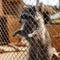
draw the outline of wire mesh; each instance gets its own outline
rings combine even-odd
[[[49,58],[47,54],[47,49],[45,45],[45,47],[42,45],[40,44],[42,44],[41,41],[38,41],[42,39],[42,37],[39,37],[42,35],[45,27],[40,30],[42,31],[38,32],[40,31],[38,31],[36,36],[33,37],[35,38],[32,38],[26,37],[28,33],[29,34],[31,33],[35,30],[36,30],[38,25],[42,25],[42,24],[41,22],[40,24],[36,23],[35,19],[36,20],[38,17],[39,19],[38,15],[36,19],[35,18],[35,13],[36,15],[35,11],[36,13],[34,6],[33,9],[31,5],[26,6],[28,7],[23,8],[24,4],[25,5],[22,1],[23,0],[15,0],[17,1],[13,0],[1,0],[0,3],[1,1],[0,6],[1,6],[0,8],[1,8],[0,12],[1,10],[0,15],[1,15],[0,18],[0,59],[3,60],[49,60]],[[60,24],[58,25],[53,25],[49,17],[53,14],[57,12],[51,8],[52,10],[52,13],[51,10],[49,8],[51,7],[48,7],[42,4],[42,3],[37,7],[35,8],[42,14],[39,16],[43,16],[44,23],[43,24],[47,26],[46,27],[47,27],[51,37],[52,37],[52,41],[55,48],[60,51],[60,42],[59,39],[60,41],[60,28],[59,30]],[[27,19],[28,21],[25,26],[25,28],[23,32],[24,33],[19,34],[21,35],[23,36],[18,36],[18,35],[14,37],[12,36],[14,32],[18,29],[20,29],[21,25],[20,20],[22,20],[22,18]],[[45,33],[48,35],[47,38],[45,39],[49,39],[48,36],[49,36],[47,32]],[[38,34],[40,33],[41,32],[41,35]],[[39,18],[42,19],[42,17]],[[29,9],[30,7],[30,11]],[[26,17],[25,15],[26,13]],[[22,22],[24,22],[23,20]],[[58,43],[55,42],[59,42]],[[11,42],[11,46],[10,44]],[[32,4],[33,6],[33,3]]]

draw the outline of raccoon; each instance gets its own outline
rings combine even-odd
[[[29,43],[29,52],[28,59],[26,60],[51,60],[54,53],[57,57],[58,55],[58,54],[55,48],[53,46],[52,48],[52,43],[48,32],[44,24],[44,22],[42,14],[33,6],[28,6],[24,8],[21,15],[21,19],[18,21],[23,24],[22,25],[20,29],[14,32],[13,36],[15,36],[17,34],[21,35],[26,38],[24,39],[27,40]]]

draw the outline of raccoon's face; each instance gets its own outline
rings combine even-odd
[[[29,19],[33,19],[34,15],[35,17],[35,11],[36,13],[35,7],[30,7],[32,6],[28,7],[25,7],[22,11],[21,20],[18,22],[23,23],[29,22],[28,21]]]
[[[28,17],[29,18],[27,13],[22,13],[21,18],[19,22],[22,23],[26,23],[28,21]]]

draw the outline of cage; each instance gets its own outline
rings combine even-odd
[[[46,50],[45,48],[44,52],[42,47],[41,44],[39,46],[40,41],[39,41],[38,42],[34,40],[40,40],[38,39],[39,37],[39,33],[37,32],[38,35],[37,35],[37,39],[35,35],[34,38],[32,38],[33,41],[26,41],[27,38],[29,40],[27,37],[26,40],[23,36],[23,38],[21,38],[22,36],[17,35],[14,37],[13,38],[13,33],[17,30],[21,28],[22,24],[20,23],[21,21],[20,22],[21,16],[21,15],[24,16],[22,15],[26,13],[27,12],[28,14],[27,15],[28,17],[23,17],[23,18],[28,18],[29,21],[30,22],[25,23],[27,24],[27,27],[25,26],[26,27],[24,31],[26,31],[25,34],[33,32],[33,30],[35,30],[37,26],[37,24],[34,20],[35,16],[34,18],[35,12],[34,6],[33,8],[32,8],[33,3],[31,1],[30,3],[32,3],[32,5],[27,5],[26,4],[26,2],[28,2],[28,1],[23,2],[22,0],[0,0],[0,60],[27,60],[29,56],[29,48],[30,47],[29,42],[30,42],[33,47],[31,51],[32,51],[30,54],[32,55],[30,55],[32,59],[29,60],[35,60],[33,59],[37,60],[41,60],[39,57],[40,55],[40,57],[45,57],[41,59],[43,60],[44,59],[45,59],[47,55],[45,53],[46,53],[45,49]],[[44,3],[39,3],[39,1],[35,1],[37,2],[36,6],[37,4],[36,8],[37,6],[40,14],[41,12],[41,16],[43,16],[43,18],[46,24],[44,24],[48,32],[49,32],[52,43],[52,46],[55,47],[56,50],[60,52],[60,30],[59,26],[60,28],[60,23],[55,23],[55,20],[52,20],[52,24],[49,20],[50,20],[50,16],[58,12],[57,11],[55,8],[54,8],[50,6],[46,5],[42,4]],[[30,16],[29,14],[30,14],[33,15],[32,20],[32,21],[30,20],[31,17]],[[41,51],[35,51],[36,47],[37,49],[37,50],[41,49],[39,50]],[[27,6],[27,9],[26,11],[23,9],[26,8],[26,6]],[[30,10],[29,9],[30,7],[32,9]],[[23,10],[24,13],[22,14],[22,12]],[[30,13],[27,11],[29,10],[30,12]],[[39,54],[36,55],[36,53],[37,53]],[[35,59],[36,57],[37,56],[37,59]],[[58,22],[60,20],[59,18]],[[28,16],[29,17],[30,17],[29,19]],[[43,55],[44,53],[44,56]]]

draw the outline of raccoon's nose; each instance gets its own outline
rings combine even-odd
[[[25,19],[22,19],[18,22],[23,23],[27,22],[26,21]]]
[[[21,23],[21,20],[19,20],[19,23]]]
[[[23,23],[23,19],[22,19],[18,22]]]
[[[21,23],[22,23],[22,20],[18,21]]]

